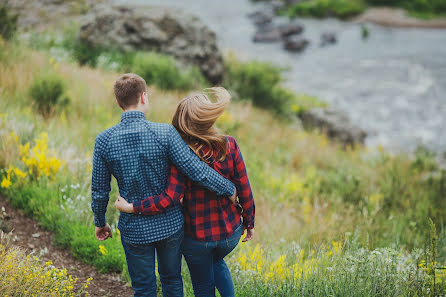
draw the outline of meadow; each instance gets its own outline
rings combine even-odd
[[[444,296],[446,292],[446,271],[440,268],[446,266],[446,198],[446,172],[439,170],[431,153],[421,148],[412,155],[392,155],[381,148],[347,147],[332,141],[317,131],[305,132],[294,115],[304,109],[321,103],[311,96],[291,94],[281,87],[280,68],[271,76],[273,66],[255,62],[243,63],[228,57],[226,66],[231,77],[226,77],[224,83],[234,95],[234,99],[218,123],[219,130],[236,138],[244,155],[257,207],[256,236],[252,242],[242,244],[228,257],[238,296]],[[128,276],[117,224],[118,213],[113,204],[117,194],[117,186],[114,182],[106,217],[116,236],[104,242],[96,241],[90,204],[91,158],[96,134],[120,121],[121,112],[114,100],[112,88],[115,79],[126,69],[154,79],[148,81],[151,107],[147,117],[151,121],[170,122],[178,101],[192,89],[200,89],[207,86],[204,80],[199,79],[189,83],[187,78],[200,76],[194,69],[182,74],[168,58],[154,59],[154,53],[135,53],[130,63],[122,53],[99,51],[93,60],[78,60],[85,51],[66,41],[73,39],[49,35],[40,40],[27,36],[10,40],[0,39],[0,194],[6,196],[13,206],[22,209],[55,235],[56,244],[71,251],[76,258],[94,265],[101,272],[118,271],[127,282]],[[186,296],[193,296],[188,272],[184,266]],[[271,101],[276,99],[285,104],[275,110]],[[180,85],[163,85],[163,81],[177,81],[182,77]],[[266,83],[270,84],[273,93],[256,86]],[[241,78],[250,83],[250,89],[239,85]],[[0,246],[0,257],[4,257],[9,250]],[[27,255],[13,254],[17,262]],[[160,59],[163,66],[151,67]],[[0,275],[9,273],[0,266]]]

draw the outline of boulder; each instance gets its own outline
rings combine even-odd
[[[321,36],[321,46],[327,46],[325,45],[335,44],[337,42],[337,38],[335,34],[333,33],[323,33]]]
[[[289,36],[291,37],[287,37],[284,41],[284,49],[285,49],[292,52],[300,52],[304,50],[307,47],[309,43],[309,41],[303,38],[296,36]]]
[[[351,123],[347,115],[340,111],[330,108],[314,108],[301,114],[300,117],[305,128],[309,129],[314,128],[318,128],[329,137],[340,141],[345,144],[353,145],[359,143],[363,144],[367,134],[365,131]]]
[[[215,33],[202,23],[198,18],[178,9],[159,7],[149,7],[109,5],[96,5],[83,19],[79,34],[79,39],[88,45],[110,47],[126,51],[137,50],[155,51],[173,56],[181,63],[187,65],[194,65],[198,67],[207,79],[213,83],[217,83],[221,81],[224,71],[222,54],[217,46]]]
[[[253,40],[255,42],[275,42],[283,40],[288,37],[293,35],[300,34],[303,30],[303,26],[295,23],[288,23],[290,24],[285,24],[274,26],[264,26],[260,27],[258,31],[255,34]]]
[[[278,26],[279,31],[280,30],[282,37],[287,37],[293,35],[299,34],[303,32],[304,28],[302,25],[295,23],[289,23],[287,24],[283,24]]]
[[[248,14],[248,18],[249,18],[253,21],[255,25],[264,25],[269,23],[273,20],[274,16],[274,12],[270,10],[268,10],[264,9],[266,10],[261,10]]]
[[[253,41],[256,42],[262,42],[266,43],[271,42],[276,42],[282,40],[282,35],[280,29],[276,27],[271,27],[267,28],[263,28],[257,31],[254,36]]]

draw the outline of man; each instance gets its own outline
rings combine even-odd
[[[235,197],[235,186],[199,159],[190,149],[171,125],[151,122],[146,120],[144,114],[148,111],[149,105],[145,80],[137,75],[129,73],[118,78],[114,86],[116,101],[123,110],[120,123],[104,131],[97,136],[94,149],[92,181],[92,205],[97,240],[105,240],[112,235],[110,227],[105,220],[105,214],[109,199],[111,174],[116,178],[121,196],[140,200],[161,193],[165,187],[171,162],[192,180],[220,195]],[[121,213],[118,225],[135,296],[156,296],[155,255],[156,250],[160,277],[164,297],[183,297],[183,288],[181,274],[181,244],[183,237],[183,217],[179,202],[164,213],[151,216]]]

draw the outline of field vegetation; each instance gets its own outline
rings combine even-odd
[[[277,111],[268,100],[280,99],[267,90],[254,87],[265,82],[273,87],[280,86],[281,78],[268,73],[256,62],[244,64],[228,60],[229,74],[248,83],[247,87],[226,81],[237,95],[218,122],[219,129],[236,138],[244,155],[254,192],[257,208],[256,236],[253,242],[241,244],[229,257],[238,296],[433,296],[446,294],[446,273],[440,268],[446,265],[446,231],[443,226],[446,215],[446,173],[438,169],[431,153],[421,149],[414,155],[391,155],[380,148],[348,147],[332,142],[320,133],[303,131],[292,118],[277,116]],[[114,208],[113,202],[117,194],[117,186],[114,180],[107,216],[115,236],[102,243],[95,239],[92,213],[90,207],[91,160],[95,137],[101,131],[119,122],[121,112],[114,101],[112,87],[115,80],[130,63],[111,58],[105,63],[108,52],[99,54],[96,64],[80,63],[73,56],[69,46],[46,46],[50,43],[65,41],[51,38],[40,43],[36,38],[32,49],[27,38],[10,41],[0,40],[0,194],[6,196],[14,207],[20,208],[54,234],[55,244],[70,250],[75,257],[93,265],[102,272],[118,271],[128,280],[124,255],[117,226],[118,213]],[[146,116],[151,121],[170,122],[178,101],[188,92],[182,87],[164,88],[158,77],[170,78],[185,74],[169,68],[156,68],[150,88],[151,111]],[[52,93],[54,81],[63,86],[56,98],[69,98],[69,104],[63,104],[64,100],[48,100],[52,113],[41,112],[34,88],[39,85],[39,93]],[[192,296],[191,284],[184,266],[186,296]],[[137,53],[133,59],[149,59],[151,54]],[[52,77],[50,85],[40,82]],[[122,60],[127,61],[127,57],[121,53]],[[18,253],[20,260],[27,257]]]
[[[378,6],[386,6],[403,8],[408,11],[411,15],[422,18],[427,18],[442,17],[446,16],[446,1],[442,0],[307,0],[305,1],[300,1],[294,4],[288,6],[281,12],[291,17],[302,16],[306,16],[322,18],[324,17],[333,16],[345,19],[359,14],[369,7]]]

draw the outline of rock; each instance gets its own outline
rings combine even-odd
[[[268,26],[260,27],[258,31],[255,34],[253,40],[255,42],[276,42],[293,35],[300,34],[303,30],[303,26],[295,23],[291,23],[289,24],[284,24],[276,26]]]
[[[287,37],[284,41],[284,48],[289,51],[295,52],[299,52],[303,51],[306,48],[309,43],[309,41],[303,38],[295,36],[289,36],[291,37]]]
[[[307,0],[285,0],[285,4],[288,6],[295,5],[293,4],[298,4],[298,3],[306,1]]]
[[[80,16],[84,14],[95,5],[99,3],[105,4],[110,2],[113,0],[89,0],[77,1],[55,0],[14,0],[7,3],[15,12],[19,14],[18,23],[18,27],[25,29],[31,29],[34,31],[41,31],[48,27],[56,26],[69,23],[73,21],[78,21]]]
[[[301,114],[300,117],[305,128],[318,128],[329,137],[340,141],[346,145],[353,145],[358,143],[363,144],[367,133],[360,128],[352,124],[346,114],[340,111],[330,108],[314,108]]]
[[[264,43],[272,42],[276,42],[282,40],[282,35],[280,30],[276,27],[271,27],[273,28],[262,29],[256,32],[253,39],[254,42],[266,42]]]
[[[289,23],[287,24],[279,25],[278,28],[280,30],[282,37],[287,37],[293,35],[299,34],[303,32],[304,27],[302,25],[295,23]]]
[[[274,12],[277,12],[284,8],[285,8],[285,3],[282,1],[278,0],[274,0],[270,2],[270,5]]]
[[[273,20],[274,16],[274,12],[269,10],[268,10],[264,9],[266,10],[261,10],[248,14],[248,17],[253,20],[253,21],[255,25],[264,25],[271,22]]]
[[[337,41],[336,35],[333,33],[323,33],[321,36],[321,46],[325,46],[331,44],[335,44]]]
[[[79,34],[79,38],[83,43],[95,46],[111,47],[125,51],[138,50],[154,51],[173,56],[184,65],[196,65],[211,83],[217,83],[221,81],[224,71],[222,54],[217,46],[215,33],[206,26],[197,18],[181,10],[161,7],[148,7],[109,5],[97,5],[86,15],[82,22]]]

